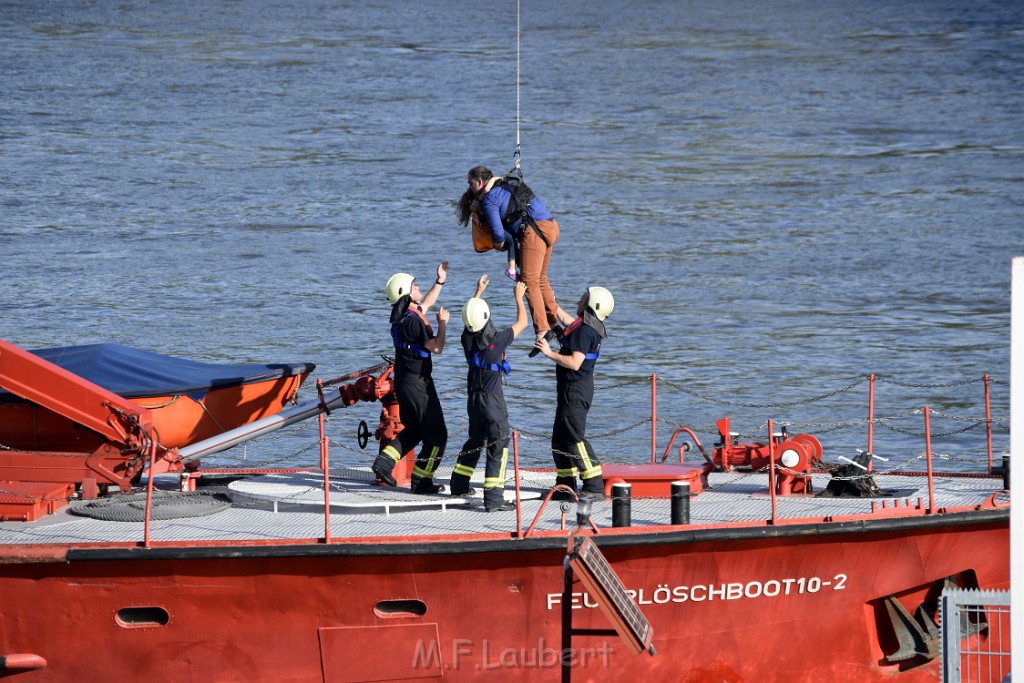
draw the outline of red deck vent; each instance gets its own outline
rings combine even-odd
[[[679,463],[650,463],[648,464],[602,464],[606,497],[611,495],[612,485],[616,483],[628,483],[632,485],[631,497],[669,497],[671,493],[671,483],[677,481],[685,481],[689,483],[691,496],[703,491],[701,476],[704,469],[703,465]]]
[[[47,482],[20,482],[0,481],[0,521],[33,521],[45,515],[51,514],[66,504],[75,491],[74,483],[58,484]]]

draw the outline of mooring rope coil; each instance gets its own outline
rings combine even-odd
[[[161,520],[206,516],[228,509],[231,505],[231,499],[221,493],[203,492],[154,491],[151,504],[150,519]],[[147,492],[131,494],[70,503],[69,510],[73,514],[107,521],[136,522],[145,521]]]

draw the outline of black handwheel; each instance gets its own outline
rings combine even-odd
[[[365,449],[368,443],[370,434],[367,423],[364,421],[360,421],[357,430],[357,441],[361,449]]]

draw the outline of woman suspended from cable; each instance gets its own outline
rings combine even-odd
[[[489,192],[500,177],[496,177],[486,168],[482,166],[470,170],[470,177],[477,180],[476,186],[471,179],[470,186],[460,199],[458,209],[460,224],[466,227],[472,222],[472,234],[475,251],[482,253],[492,249],[507,252],[507,266],[504,273],[513,281],[519,281],[517,262],[517,246],[513,237],[505,230],[502,242],[496,245],[482,215],[481,198]],[[485,181],[481,190],[479,183]]]
[[[548,279],[547,272],[553,249],[559,237],[559,226],[548,209],[523,181],[518,165],[505,177],[497,177],[485,166],[471,168],[467,176],[468,188],[459,200],[458,213],[460,223],[466,227],[472,218],[478,220],[478,229],[474,231],[474,242],[478,251],[515,249],[513,259],[517,257],[519,272],[517,277],[527,285],[527,301],[537,339],[545,337],[551,338],[551,330],[558,320],[559,307]],[[514,274],[515,260],[510,260],[510,273]]]

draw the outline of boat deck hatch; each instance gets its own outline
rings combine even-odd
[[[703,492],[703,484],[701,476],[704,470],[703,465],[679,463],[644,463],[640,464],[606,464],[602,466],[605,485],[605,495],[610,496],[614,483],[628,483],[632,485],[631,496],[636,497],[668,497],[672,494],[671,487],[673,482],[681,481],[689,483],[691,496]]]
[[[53,513],[66,504],[75,491],[75,485],[70,483],[58,484],[43,482],[21,482],[5,481],[0,486],[0,521],[32,521]]]

